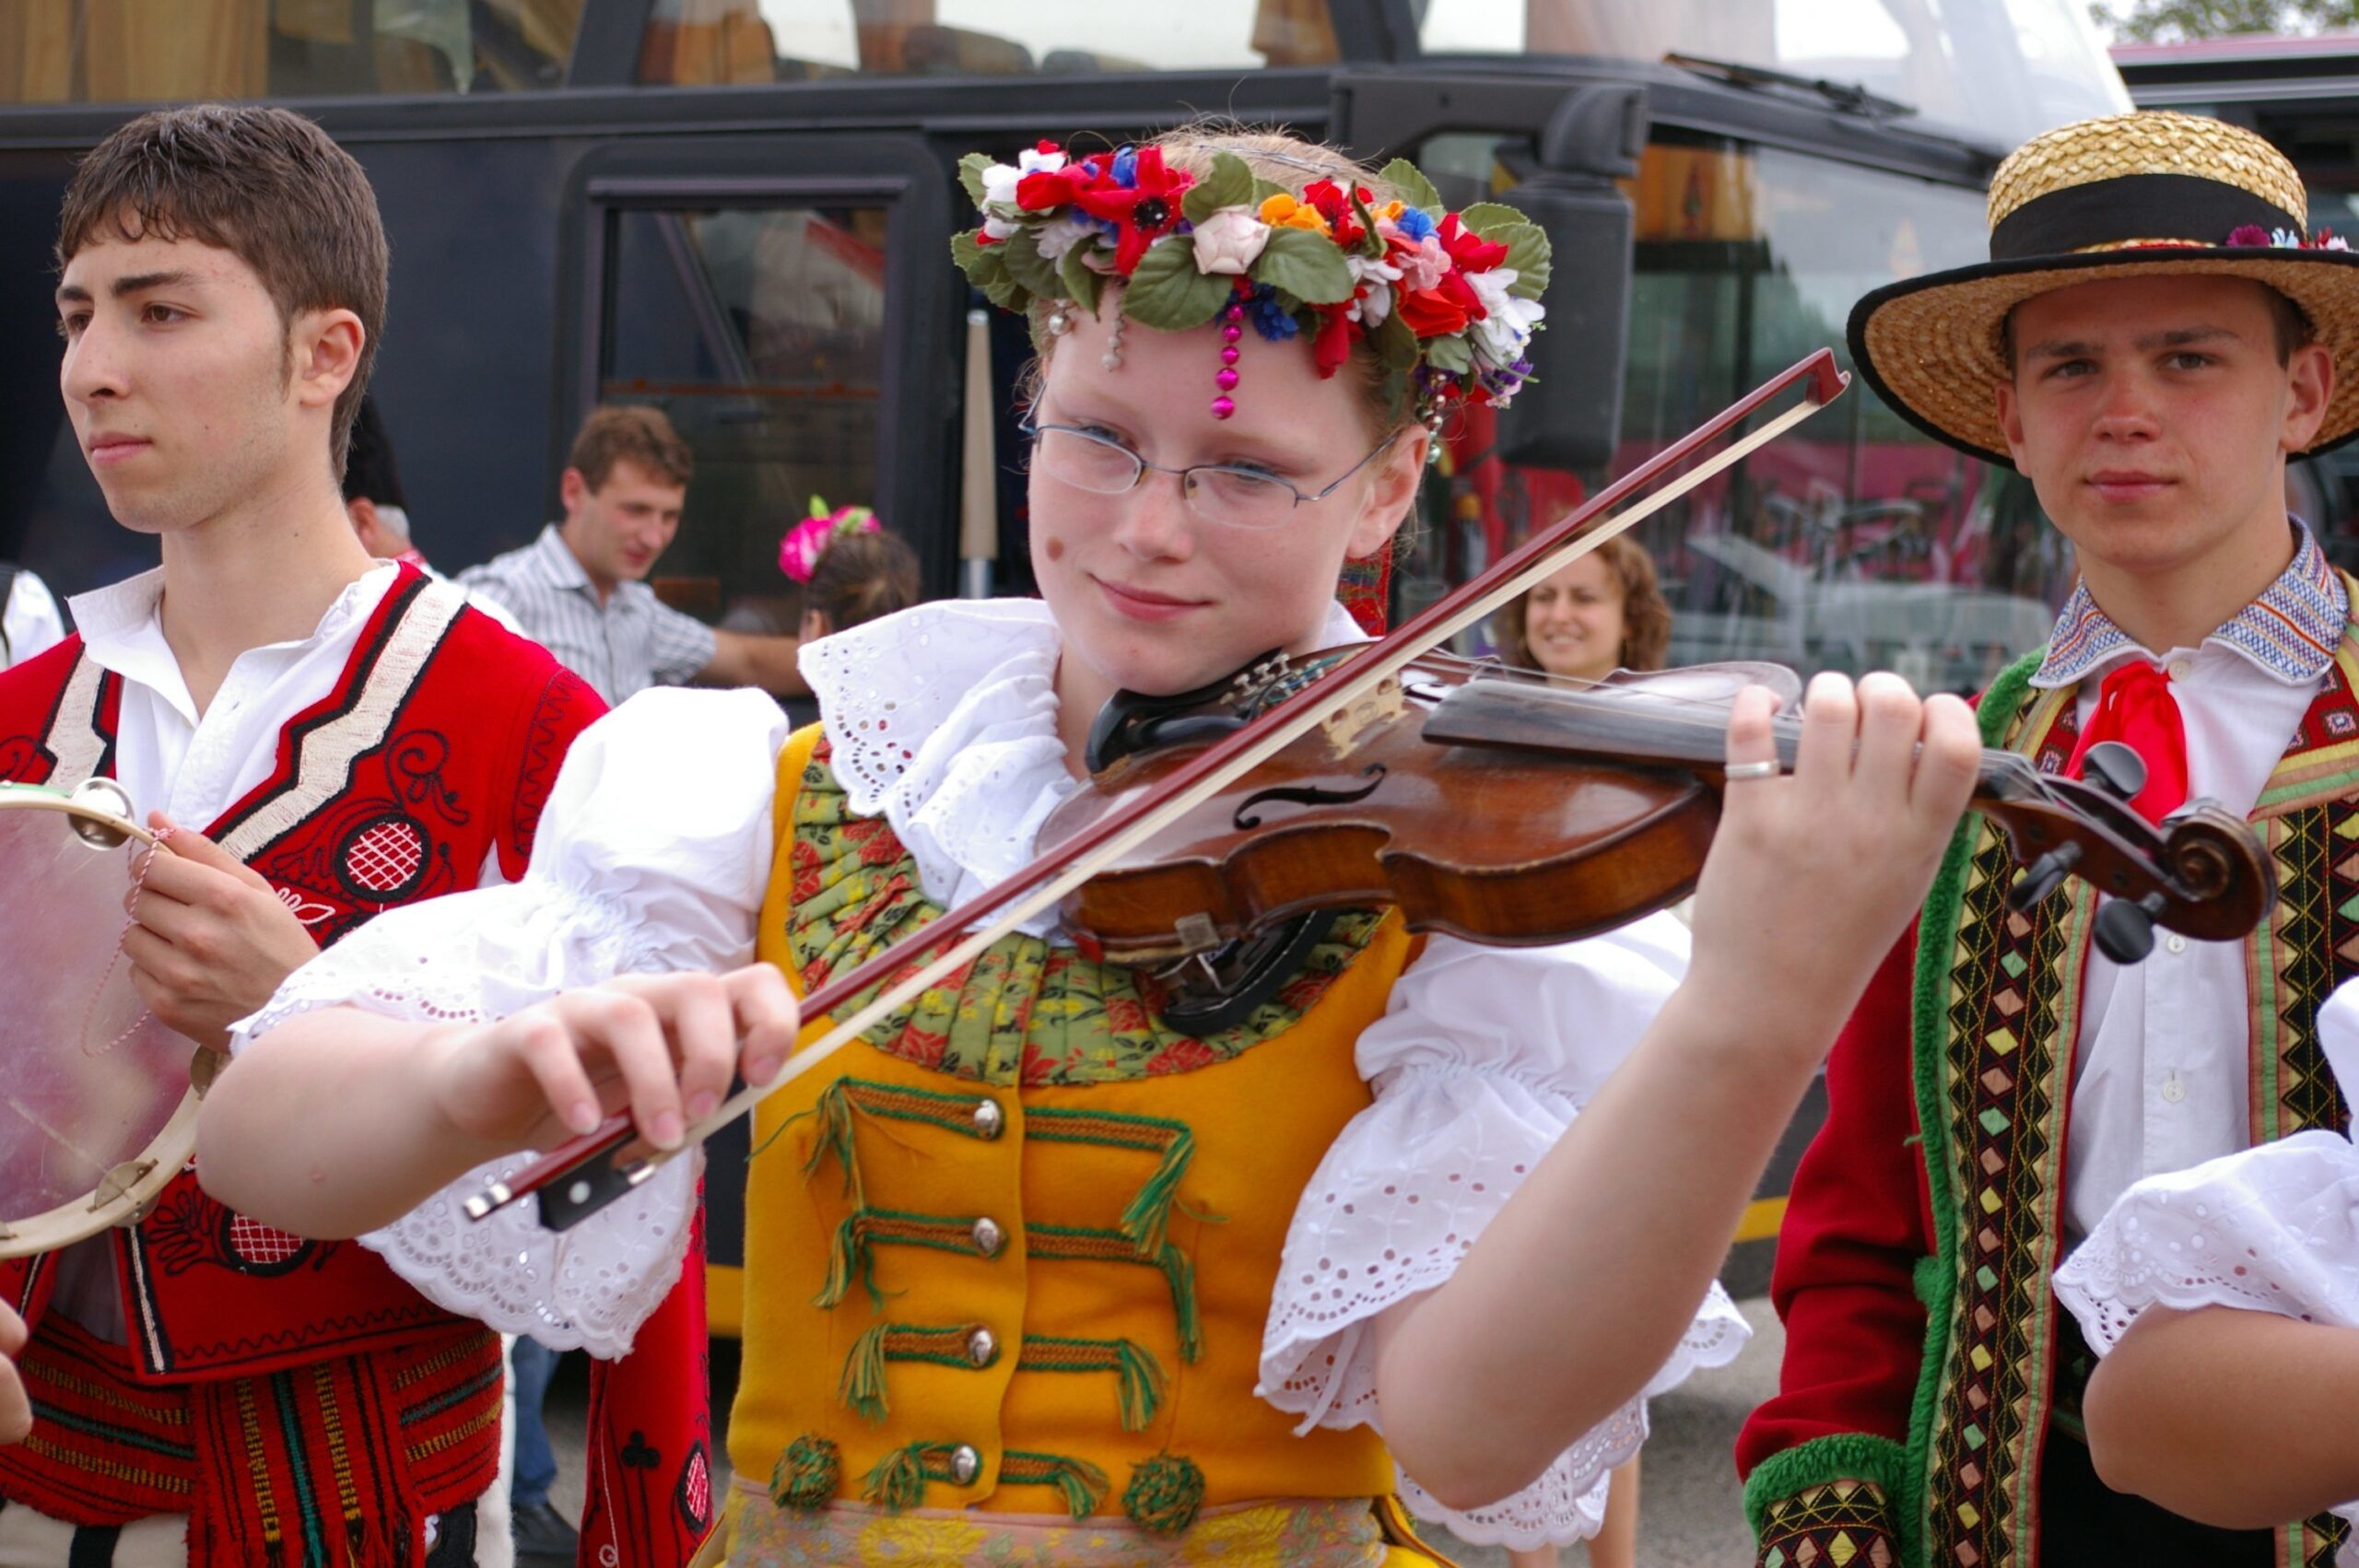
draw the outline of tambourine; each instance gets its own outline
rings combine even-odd
[[[194,1154],[198,1102],[223,1059],[155,1019],[131,982],[129,963],[119,958],[126,895],[156,837],[134,821],[129,796],[113,781],[98,778],[69,794],[44,787],[0,783],[0,959],[8,981],[0,997],[0,1259],[50,1251],[138,1219]]]

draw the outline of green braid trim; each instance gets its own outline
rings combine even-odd
[[[1954,1310],[1959,1230],[1941,1079],[1947,1046],[1951,973],[1968,865],[1983,824],[1979,813],[1969,813],[1955,830],[1919,917],[1912,1004],[1912,1052],[1918,1119],[1934,1228],[1933,1253],[1916,1269],[1917,1293],[1927,1307],[1926,1340],[1909,1420],[1905,1471],[1890,1480],[1876,1477],[1891,1501],[1906,1568],[1930,1568],[1924,1519],[1933,1423]],[[2009,666],[1986,690],[1976,710],[1984,746],[1999,746],[2022,707],[2042,655],[2035,652]]]
[[[986,1257],[973,1236],[974,1219],[865,1209],[850,1215],[839,1225],[831,1247],[828,1276],[821,1293],[813,1299],[815,1305],[832,1309],[847,1295],[855,1278],[865,1289],[874,1305],[881,1307],[885,1295],[875,1282],[875,1246],[882,1245],[913,1246],[977,1257]]]
[[[802,1169],[807,1179],[815,1179],[831,1154],[844,1172],[844,1194],[856,1207],[864,1203],[863,1186],[856,1152],[855,1114],[919,1123],[985,1142],[998,1136],[997,1126],[988,1132],[973,1119],[979,1097],[843,1077],[819,1094],[811,1109],[788,1117],[754,1153],[760,1153],[790,1127],[808,1117],[818,1117],[818,1133]]]
[[[1154,1354],[1128,1339],[1064,1338],[1027,1335],[1025,1339],[1016,1369],[1027,1372],[1114,1374],[1118,1380],[1118,1399],[1124,1431],[1141,1432],[1152,1420],[1159,1405],[1165,1380],[1164,1373]]]
[[[996,1344],[986,1360],[977,1363],[968,1351],[977,1324],[936,1327],[895,1323],[876,1325],[861,1335],[848,1354],[838,1391],[842,1402],[873,1423],[882,1422],[889,1412],[885,1370],[887,1363],[925,1363],[966,1370],[980,1370],[999,1359]]]
[[[874,1466],[863,1481],[863,1499],[895,1512],[900,1512],[921,1504],[928,1481],[957,1483],[948,1463],[957,1445],[948,1442],[913,1443],[888,1452]]]
[[[1861,1433],[1837,1433],[1811,1440],[1766,1458],[1746,1480],[1743,1501],[1747,1520],[1757,1539],[1766,1527],[1772,1508],[1810,1489],[1838,1480],[1864,1480],[1879,1487],[1886,1499],[1888,1515],[1905,1513],[1904,1490],[1913,1462],[1905,1447],[1891,1439]],[[1906,1534],[1895,1518],[1890,1527],[1896,1537]]]
[[[1079,1522],[1093,1514],[1111,1484],[1104,1471],[1087,1461],[1048,1454],[1012,1450],[1003,1454],[998,1480],[1004,1485],[1050,1485],[1060,1490],[1071,1517]]]
[[[1193,1132],[1184,1122],[1121,1113],[1042,1108],[1027,1113],[1027,1137],[1035,1141],[1094,1144],[1159,1154],[1157,1168],[1125,1208],[1119,1225],[1133,1240],[1142,1258],[1153,1258],[1167,1242],[1168,1214],[1193,1153]]]
[[[792,1441],[773,1469],[769,1491],[775,1505],[815,1509],[833,1499],[840,1480],[840,1453],[834,1441],[814,1434],[804,1434]]]
[[[1029,1256],[1034,1259],[1151,1263],[1164,1272],[1172,1300],[1182,1360],[1193,1363],[1202,1354],[1202,1330],[1191,1266],[1189,1258],[1175,1246],[1167,1244],[1153,1260],[1139,1258],[1130,1238],[1119,1230],[1033,1224],[1027,1231]]]
[[[1189,1527],[1201,1507],[1205,1490],[1205,1479],[1200,1468],[1186,1457],[1160,1453],[1137,1465],[1122,1500],[1123,1513],[1143,1530],[1160,1537],[1174,1537]]]

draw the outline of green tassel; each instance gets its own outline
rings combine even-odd
[[[837,1444],[826,1438],[805,1433],[790,1444],[773,1469],[769,1492],[776,1505],[809,1508],[823,1506],[835,1496],[840,1477],[840,1455]]]
[[[1142,1259],[1155,1257],[1167,1242],[1168,1215],[1183,1176],[1192,1157],[1193,1133],[1183,1129],[1170,1140],[1156,1170],[1126,1207],[1120,1220],[1120,1229],[1133,1241]]]
[[[1203,1502],[1206,1483],[1201,1469],[1189,1458],[1166,1453],[1155,1456],[1136,1466],[1122,1502],[1123,1512],[1136,1526],[1151,1534],[1167,1537],[1179,1535],[1191,1524]]]
[[[863,1485],[863,1498],[897,1513],[921,1504],[925,1489],[924,1457],[929,1445],[913,1444],[888,1452],[868,1473]]]
[[[1176,1246],[1165,1245],[1156,1261],[1167,1278],[1173,1303],[1182,1361],[1192,1363],[1200,1358],[1203,1351],[1201,1324],[1191,1261]]]
[[[1142,1431],[1152,1420],[1159,1403],[1165,1374],[1151,1352],[1125,1338],[1116,1341],[1121,1422],[1124,1431]]]
[[[889,1326],[880,1323],[859,1336],[848,1355],[839,1384],[839,1397],[844,1403],[872,1423],[882,1423],[888,1414],[884,1351],[885,1340]]]
[[[865,1204],[855,1145],[853,1113],[846,1082],[839,1079],[819,1095],[809,1114],[817,1116],[819,1124],[813,1145],[803,1169],[807,1179],[816,1178],[830,1153],[836,1157],[843,1172],[843,1194],[856,1208]]]
[[[881,1307],[884,1297],[875,1282],[874,1251],[860,1223],[863,1216],[856,1212],[839,1224],[831,1247],[828,1272],[823,1291],[814,1298],[814,1304],[827,1309],[838,1305],[848,1293],[855,1276],[865,1287],[874,1305]]]
[[[1109,1481],[1104,1471],[1085,1461],[1060,1457],[1054,1461],[1051,1479],[1064,1498],[1071,1517],[1076,1521],[1087,1518],[1096,1509],[1098,1502],[1109,1490]]]

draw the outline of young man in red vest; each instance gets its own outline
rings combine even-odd
[[[123,943],[135,983],[158,1017],[200,1044],[217,1045],[302,961],[387,907],[522,875],[540,808],[567,745],[604,706],[579,680],[411,567],[371,560],[347,521],[337,481],[384,317],[388,253],[373,195],[359,167],[311,123],[277,109],[202,106],[142,116],[113,134],[79,168],[66,195],[57,248],[63,391],[76,435],[119,523],[159,540],[161,568],[73,601],[78,635],[0,676],[0,778],[64,787],[111,775],[169,840],[150,861]],[[0,1452],[0,1563],[243,1566],[331,1562],[360,1568],[459,1568],[508,1561],[507,1542],[476,1541],[475,1506],[498,1472],[502,1364],[497,1334],[428,1300],[369,1244],[316,1244],[239,1221],[182,1173],[139,1223],[52,1254],[0,1264],[0,1295],[32,1328],[17,1365],[34,1417],[31,1439]],[[703,1392],[687,1327],[701,1327],[700,1291],[679,1289],[661,1384],[670,1406],[648,1412],[629,1439],[675,1468],[704,1467]],[[635,1564],[683,1561],[702,1526],[687,1517],[623,1549]],[[593,1485],[625,1445],[593,1430]],[[602,1403],[618,1412],[636,1398],[625,1375]]]
[[[1983,735],[2048,772],[2080,774],[2097,742],[2127,743],[2144,759],[2143,786],[2113,776],[2132,810],[2157,822],[2199,797],[2246,821],[2277,872],[2277,907],[2248,938],[2210,942],[2163,930],[2138,962],[2140,910],[2076,883],[2022,884],[1987,819],[1962,828],[1911,937],[1890,954],[1828,1061],[1829,1117],[1799,1167],[1780,1239],[1774,1293],[1788,1333],[1780,1391],[1748,1422],[1737,1449],[1763,1563],[1940,1564],[1940,1568],[2324,1568],[2344,1527],[2330,1517],[2238,1531],[2213,1528],[2109,1488],[2094,1467],[2078,1419],[2090,1356],[2051,1289],[2056,1270],[2130,1183],[2310,1128],[2344,1128],[2350,1116],[2318,1044],[2318,1006],[2359,962],[2359,637],[2352,587],[2285,508],[2285,462],[2359,433],[2359,257],[2307,228],[2308,204],[2296,170],[2259,136],[2212,120],[2149,112],[2061,126],[2015,152],[1992,181],[1990,263],[1893,284],[1864,298],[1849,322],[1854,358],[1884,399],[1939,439],[2027,476],[2082,571],[2048,647],[2005,672],[1979,698]]]

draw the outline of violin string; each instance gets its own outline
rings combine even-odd
[[[1473,675],[1510,671],[1512,683],[1573,693],[1593,693],[1608,698],[1642,697],[1649,704],[1676,710],[1649,715],[1664,726],[1699,733],[1724,734],[1731,698],[1715,699],[1647,690],[1643,685],[1595,680],[1502,664],[1494,661],[1437,651],[1419,661]],[[2044,790],[2048,778],[2029,759],[2001,748],[1983,748],[1983,766],[1993,775],[2005,775],[2017,782]],[[1803,731],[1804,715],[1781,711],[1772,718],[1773,740],[1798,740]]]

